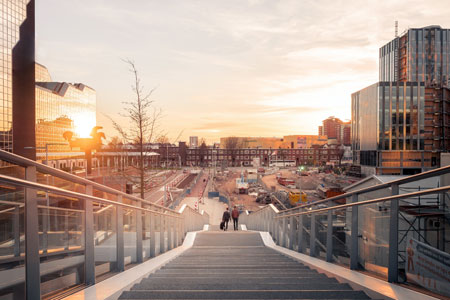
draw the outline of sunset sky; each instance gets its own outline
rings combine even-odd
[[[182,141],[192,135],[206,138],[208,142],[218,141],[221,136],[280,136],[294,134],[316,134],[321,121],[330,115],[350,120],[350,94],[378,80],[378,49],[394,37],[394,21],[399,20],[399,33],[408,28],[438,25],[450,29],[450,5],[448,0],[436,1],[380,1],[266,0],[205,0],[199,1],[177,0],[156,1],[142,0],[41,0],[36,2],[36,61],[48,67],[54,81],[81,82],[97,90],[97,124],[103,126],[108,137],[116,135],[106,115],[125,123],[118,115],[123,109],[122,102],[132,100],[132,76],[121,59],[126,58],[134,60],[146,89],[157,88],[153,95],[156,104],[165,113],[160,123],[173,142],[183,129]]]

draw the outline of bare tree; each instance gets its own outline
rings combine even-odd
[[[224,143],[224,147],[231,152],[232,166],[235,166],[235,164],[237,153],[237,149],[240,149],[244,147],[244,144],[241,138],[233,136],[231,137],[229,137],[225,138]]]
[[[137,183],[140,190],[140,195],[143,199],[145,195],[145,188],[150,179],[146,174],[150,166],[146,164],[148,161],[148,152],[145,145],[152,142],[159,136],[158,131],[158,124],[161,117],[161,110],[156,108],[151,96],[155,89],[146,92],[141,82],[139,74],[134,62],[128,59],[123,61],[129,66],[129,70],[133,76],[133,83],[131,87],[134,95],[133,99],[124,103],[124,112],[120,115],[127,119],[128,126],[124,127],[110,117],[114,127],[120,135],[123,141],[127,144],[132,145],[134,149],[139,153],[138,156],[136,169],[138,170],[139,177],[137,181],[134,176],[129,176],[133,183]]]

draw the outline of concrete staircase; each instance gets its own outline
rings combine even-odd
[[[193,247],[171,262],[121,295],[119,299],[370,299],[363,291],[355,291],[347,284],[338,283],[336,279],[330,278],[311,269],[300,263],[264,246],[259,233],[242,232],[206,232],[198,234]]]

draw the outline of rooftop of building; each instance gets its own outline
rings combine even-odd
[[[52,91],[54,93],[58,94],[63,97],[64,97],[69,87],[72,87],[82,92],[83,92],[87,89],[95,93],[94,89],[82,83],[75,83],[61,82],[53,81],[51,76],[48,70],[43,64],[35,63],[35,76],[36,86]]]

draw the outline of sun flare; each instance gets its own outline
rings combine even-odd
[[[74,133],[80,137],[84,138],[89,137],[92,129],[96,124],[95,116],[91,114],[87,113],[83,113],[83,114],[76,115],[74,118]]]

